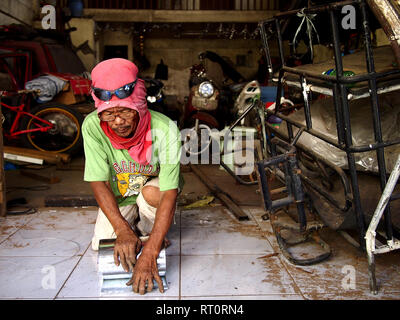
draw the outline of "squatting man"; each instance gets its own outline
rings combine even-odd
[[[183,182],[180,172],[181,140],[180,132],[174,122],[163,114],[147,109],[145,82],[138,78],[138,68],[130,61],[118,58],[101,61],[92,71],[92,94],[96,109],[86,117],[82,126],[82,133],[84,141],[85,163],[84,181],[89,181],[99,207],[92,242],[92,250],[98,250],[100,239],[115,239],[114,260],[117,267],[121,264],[125,271],[132,271],[132,277],[126,284],[132,286],[133,292],[142,294],[153,290],[153,279],[157,282],[160,292],[164,292],[163,284],[157,269],[157,258],[163,246],[167,245],[166,235],[173,220],[178,192],[182,188]]]

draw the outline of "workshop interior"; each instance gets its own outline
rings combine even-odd
[[[0,299],[67,299],[276,300],[400,300],[400,80],[400,2],[395,0],[221,0],[108,1],[90,0],[16,0],[4,2],[0,10],[0,133]],[[168,233],[168,245],[162,248],[157,259],[157,268],[165,293],[159,292],[156,281],[151,292],[139,296],[126,284],[133,275],[115,264],[115,239],[101,239],[98,252],[91,249],[91,242],[99,206],[88,182],[84,181],[85,157],[82,124],[91,113],[96,112],[91,75],[93,68],[102,61],[115,58],[130,60],[139,68],[138,77],[145,83],[147,108],[162,114],[175,123],[181,134],[180,172],[185,182],[178,195],[174,218]]]

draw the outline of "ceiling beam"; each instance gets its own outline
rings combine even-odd
[[[275,15],[279,11],[257,11],[225,10],[137,10],[115,9],[92,9],[84,9],[83,14],[86,18],[91,18],[95,21],[100,22],[143,22],[166,23],[217,23],[221,22],[240,23],[256,23],[260,21],[268,19]]]

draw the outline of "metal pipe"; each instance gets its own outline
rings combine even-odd
[[[278,40],[278,44],[279,52],[281,63],[281,67],[283,67],[285,66],[284,49],[282,36],[280,26],[279,20],[277,19],[275,19],[275,23]]]
[[[363,240],[365,232],[365,226],[364,215],[361,204],[360,194],[354,156],[349,150],[352,145],[352,138],[350,118],[348,102],[346,93],[348,88],[342,83],[338,85],[342,104],[341,105],[341,111],[343,116],[344,126],[345,150],[347,155],[353,195],[353,200],[358,228],[359,229],[360,245],[363,245]],[[342,57],[340,49],[340,44],[338,24],[337,24],[335,12],[333,10],[329,12],[330,14],[330,18],[331,28],[334,46],[334,53],[337,78],[343,76],[343,70]]]
[[[338,144],[343,146],[344,142],[344,136],[343,119],[343,115],[341,111],[340,97],[338,93],[339,89],[336,83],[333,88],[334,105],[337,131],[338,135]]]
[[[334,206],[342,211],[346,212],[347,210],[351,208],[353,200],[348,179],[344,171],[339,167],[329,162],[311,150],[306,150],[298,145],[295,147],[299,148],[313,158],[318,160],[322,162],[329,167],[335,171],[339,177],[344,191],[345,204],[342,206],[327,192],[326,192],[310,179],[306,176],[302,174],[301,175],[305,183],[306,183],[322,196],[323,196]],[[284,139],[280,132],[276,130],[272,125],[268,127],[273,130],[276,134]]]
[[[370,94],[373,120],[374,133],[376,142],[381,143],[383,142],[378,100],[376,79],[371,78],[369,81]],[[371,44],[370,31],[366,9],[366,4],[363,0],[360,5],[363,23],[363,28],[365,40],[366,61],[367,65],[368,74],[372,74],[375,73],[375,68]],[[386,185],[386,167],[385,163],[384,150],[382,147],[378,147],[376,151],[377,155],[379,174],[380,178],[381,190],[384,190]],[[390,205],[386,207],[385,214],[385,227],[388,240],[393,238],[393,233],[391,219]]]
[[[300,82],[301,84],[303,97],[304,103],[304,112],[305,116],[306,126],[308,130],[312,129],[312,124],[310,108],[309,97],[309,89],[307,88],[307,84],[305,79],[302,75],[300,78]]]
[[[293,125],[294,125],[300,129],[300,128],[304,128],[304,131],[311,134],[328,143],[338,148],[339,149],[343,150],[343,146],[338,144],[335,140],[313,129],[309,129],[301,123],[293,120],[288,117],[281,114],[277,114],[278,117]],[[267,111],[266,109],[267,114],[275,114],[274,112],[267,109]],[[293,139],[293,136],[290,138]]]
[[[264,22],[260,22],[259,24],[260,32],[264,49],[264,51],[266,58],[268,73],[269,76],[272,76],[273,72],[273,70],[271,58],[270,53],[265,26],[266,23]]]
[[[312,78],[325,81],[331,83],[337,83],[352,84],[364,81],[367,81],[371,79],[378,79],[393,75],[400,75],[400,70],[396,69],[383,72],[377,72],[373,74],[364,73],[366,74],[355,75],[350,77],[341,75],[334,76],[321,74],[311,71],[304,70],[298,69],[291,67],[285,66],[281,69],[286,72],[309,78]]]
[[[374,260],[375,244],[376,230],[383,214],[392,194],[395,187],[397,183],[400,173],[400,154],[389,178],[380,200],[374,213],[366,233],[365,239],[366,241],[366,249],[368,257],[369,267],[369,275],[370,287],[371,291],[375,294],[377,293],[376,281],[375,276],[375,267]]]

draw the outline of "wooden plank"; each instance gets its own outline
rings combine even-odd
[[[206,177],[197,167],[191,164],[190,165],[191,170],[196,174],[196,175],[206,186],[214,196],[218,198],[240,221],[245,220],[249,220],[249,218],[245,212],[229,197],[229,195],[222,191],[219,187],[209,180]]]
[[[5,146],[4,145],[3,150],[1,157],[2,156],[3,158],[3,153],[6,153],[19,155],[40,159],[42,159],[47,162],[52,164],[63,163],[69,163],[71,158],[69,154],[61,153],[55,153],[47,152],[36,150],[24,148]]]
[[[222,22],[237,23],[257,23],[260,21],[268,19],[274,16],[279,11],[262,11],[250,10],[245,12],[238,10],[136,10],[110,9],[106,10],[102,9],[84,9],[84,15],[91,16],[94,21],[101,22],[111,21],[120,22],[143,22],[166,23],[218,23]]]
[[[97,202],[94,196],[90,195],[50,195],[45,197],[45,206],[48,207],[73,207],[94,206],[98,206]]]

